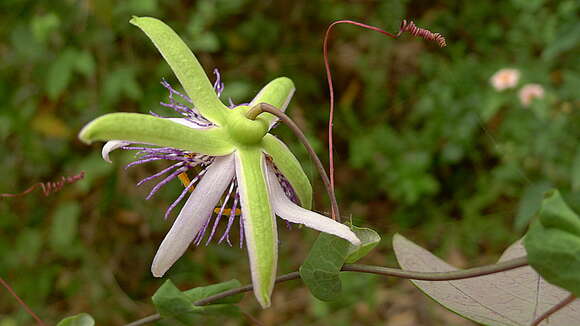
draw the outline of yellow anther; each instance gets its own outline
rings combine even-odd
[[[187,187],[190,183],[191,181],[186,173],[185,172],[178,175],[179,180],[180,180],[184,187]],[[225,208],[222,214],[229,215],[231,214],[231,208]],[[213,210],[215,214],[219,214],[221,207],[217,207]],[[237,216],[241,215],[241,210],[237,208],[236,207],[235,214]],[[193,191],[195,187],[193,187],[193,186],[189,188],[190,193],[191,192]]]

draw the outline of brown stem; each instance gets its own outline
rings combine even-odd
[[[544,313],[535,320],[531,325],[532,326],[538,326],[543,321],[575,300],[577,298],[572,294],[570,294],[570,295],[560,302]]]
[[[332,187],[328,176],[324,167],[316,153],[299,127],[294,123],[292,119],[283,112],[270,104],[264,103],[260,103],[253,107],[247,112],[246,117],[253,120],[261,113],[266,112],[271,114],[277,117],[290,128],[295,135],[302,143],[307,150],[321,177],[326,188],[331,204],[331,214],[333,219],[339,222],[341,221],[339,209],[333,188]]]
[[[35,314],[32,310],[15,292],[4,279],[0,277],[0,284],[6,288],[6,289],[16,300],[26,311],[26,312],[34,318],[38,325],[43,326],[45,326],[44,322]]]

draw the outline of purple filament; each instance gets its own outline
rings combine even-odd
[[[142,184],[160,176],[168,172],[173,169],[178,167],[184,164],[184,162],[179,162],[175,164],[174,164],[163,170],[153,175],[146,178],[145,178],[137,183],[137,186],[141,186]]]
[[[218,97],[220,97],[224,89],[224,83],[221,82],[221,77],[218,69],[216,67],[213,71],[214,75],[216,76],[216,80],[213,85],[214,89],[216,92]]]
[[[207,167],[204,167],[196,177],[192,179],[179,196],[168,208],[164,216],[164,219],[167,219],[172,210],[177,206],[179,202],[181,202],[187,193],[195,183],[197,183],[201,178],[207,171]]]
[[[200,114],[195,108],[184,105],[179,103],[175,100],[174,95],[176,95],[188,103],[193,104],[192,100],[187,96],[183,94],[172,88],[170,84],[166,81],[162,80],[161,84],[169,91],[169,103],[159,103],[163,106],[171,108],[178,113],[185,117],[190,121],[201,127],[209,127],[213,125],[213,124]]]
[[[229,233],[235,219],[235,213],[238,205],[239,199],[239,194],[236,189],[236,193],[234,197],[234,201],[232,205],[231,211],[229,216],[226,228],[220,239],[218,240],[218,244],[223,242],[225,238],[229,246],[233,246],[232,245],[229,238]],[[235,179],[234,182],[235,184]]]
[[[188,169],[187,167],[183,167],[178,169],[154,186],[146,198],[146,200],[148,200],[163,186],[175,178],[180,174],[187,171]]]
[[[215,219],[214,222],[210,235],[207,240],[206,245],[207,246],[213,237],[214,235],[220,220],[223,214],[223,212],[226,206],[233,191],[235,185],[236,184],[232,181],[229,189],[221,206],[220,210]]]
[[[124,168],[127,169],[134,166],[150,162],[158,160],[160,160],[163,158],[151,158],[147,159],[141,159],[130,163]]]
[[[239,245],[241,249],[243,247],[244,237],[244,233],[243,216],[243,211],[239,218],[240,238]]]

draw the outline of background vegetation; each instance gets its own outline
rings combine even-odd
[[[364,262],[392,266],[396,264],[390,249],[390,236],[397,231],[462,266],[493,262],[507,245],[520,237],[547,186],[560,187],[570,204],[580,206],[580,131],[578,46],[580,37],[579,4],[573,0],[456,1],[452,0],[321,1],[173,0],[61,0],[57,1],[1,0],[0,9],[0,193],[18,193],[34,183],[86,171],[86,179],[46,198],[39,192],[20,198],[0,199],[0,274],[45,321],[51,324],[65,316],[84,311],[93,314],[100,325],[119,325],[154,312],[149,298],[161,283],[148,272],[155,251],[170,224],[161,217],[181,186],[175,181],[149,201],[143,200],[148,189],[134,187],[136,181],[161,167],[154,164],[123,170],[131,155],[115,153],[113,165],[101,161],[99,146],[85,146],[76,139],[77,131],[88,121],[107,112],[163,112],[158,103],[168,96],[160,80],[177,81],[144,34],[127,22],[132,15],[152,15],[165,21],[186,39],[208,72],[218,66],[226,85],[225,94],[236,102],[247,101],[266,82],[282,74],[295,80],[297,92],[288,111],[300,124],[325,158],[328,97],[322,62],[321,40],[327,24],[338,19],[354,19],[396,32],[402,18],[413,19],[418,25],[445,34],[449,46],[445,48],[406,36],[396,41],[349,25],[336,28],[330,48],[338,104],[335,123],[337,190],[343,212],[351,214],[358,225],[372,227],[385,237],[379,248]],[[298,281],[276,287],[272,309],[261,311],[249,295],[241,308],[267,325],[470,325],[446,314],[405,282],[368,276],[346,275],[344,296],[332,303],[317,302]],[[246,283],[249,279],[246,255],[240,248],[214,245],[189,251],[168,274],[180,288],[186,288],[236,278]],[[294,228],[281,232],[280,273],[295,270],[304,258],[317,232]],[[33,321],[4,290],[0,290],[0,326],[27,325]],[[328,204],[318,178],[305,153],[284,126],[274,131],[290,144],[309,171],[316,189],[316,208],[323,212]],[[498,93],[489,84],[489,76],[504,66],[521,70],[521,80],[517,88]],[[529,81],[545,87],[545,97],[526,108],[518,102],[517,89]],[[231,325],[250,322],[243,319],[211,319],[204,322]]]

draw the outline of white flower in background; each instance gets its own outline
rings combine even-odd
[[[532,102],[536,98],[540,99],[544,97],[544,89],[541,85],[531,83],[533,84],[527,84],[523,86],[520,90],[518,94],[520,101],[524,107],[525,107],[529,106]]]
[[[516,86],[519,80],[520,74],[519,70],[510,68],[505,68],[498,71],[490,78],[490,82],[493,87],[498,91],[502,91],[506,89],[513,88]]]

